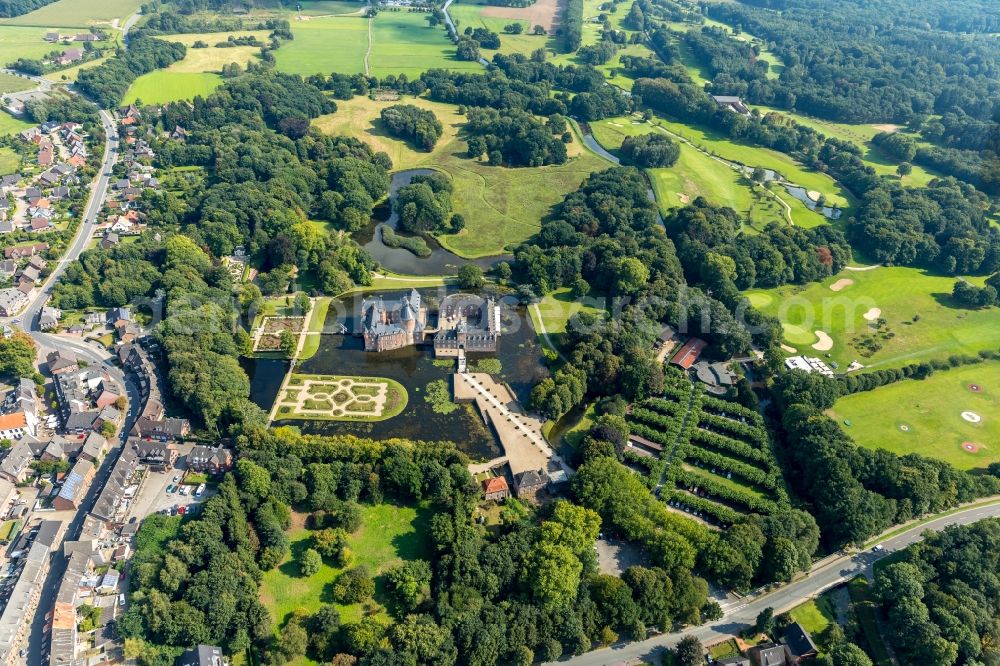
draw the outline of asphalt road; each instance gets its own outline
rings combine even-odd
[[[667,648],[674,647],[683,636],[694,635],[707,645],[735,636],[756,620],[756,616],[766,607],[772,607],[776,613],[784,612],[840,584],[860,575],[871,575],[873,564],[886,555],[920,540],[926,530],[939,531],[950,525],[965,525],[990,517],[1000,517],[1000,503],[987,506],[972,506],[962,511],[915,527],[901,534],[882,541],[885,550],[879,553],[868,550],[859,553],[826,560],[814,567],[806,577],[768,594],[743,600],[724,607],[725,615],[721,620],[680,632],[659,635],[640,642],[623,644],[595,651],[554,663],[578,666],[616,666],[637,660],[654,660]]]

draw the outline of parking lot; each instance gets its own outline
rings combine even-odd
[[[203,501],[213,493],[214,489],[207,489],[203,496],[199,498],[194,497],[195,486],[182,486],[178,488],[186,470],[186,455],[191,447],[180,447],[182,455],[174,469],[163,471],[148,470],[147,476],[138,494],[129,508],[127,516],[130,521],[134,518],[139,521],[152,514],[175,507],[186,507]],[[187,489],[187,495],[181,495],[182,489]],[[168,488],[172,488],[174,492],[168,492]]]

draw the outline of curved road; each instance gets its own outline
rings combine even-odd
[[[970,524],[991,517],[1000,517],[1000,503],[989,505],[974,505],[958,512],[914,527],[904,533],[888,538],[881,542],[885,549],[881,554],[866,550],[856,554],[826,559],[815,566],[806,577],[764,595],[748,598],[724,608],[725,616],[720,620],[681,632],[658,635],[641,642],[623,644],[591,652],[556,663],[577,666],[618,666],[634,660],[653,659],[667,648],[673,648],[684,636],[693,635],[707,645],[733,637],[755,622],[757,616],[765,607],[772,607],[776,613],[784,612],[840,584],[860,575],[871,576],[873,563],[891,552],[902,549],[922,539],[925,530],[940,531],[949,526]]]

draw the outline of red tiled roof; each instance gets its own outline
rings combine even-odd
[[[487,479],[482,482],[484,493],[489,494],[504,491],[508,491],[509,487],[504,477],[491,477],[493,478]]]
[[[673,357],[670,362],[681,367],[686,370],[691,368],[698,359],[702,350],[708,345],[705,341],[696,337],[692,337],[683,345]]]

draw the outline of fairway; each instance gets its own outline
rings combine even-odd
[[[787,342],[801,353],[814,354],[811,345],[818,341],[815,330],[825,331],[833,340],[833,347],[822,355],[839,364],[842,370],[855,359],[867,367],[896,367],[933,358],[945,358],[952,354],[975,354],[981,350],[997,348],[1000,325],[1000,309],[969,310],[955,307],[950,294],[957,278],[933,275],[919,269],[903,267],[882,267],[867,271],[845,271],[824,281],[803,286],[790,285],[770,290],[754,290],[747,293],[752,303],[765,314],[778,317],[785,327]],[[835,292],[829,287],[843,278],[854,282]],[[886,322],[880,328],[876,322],[875,308]],[[984,278],[970,278],[971,283],[982,285]]]
[[[385,585],[379,574],[403,560],[428,559],[426,536],[429,519],[428,511],[422,509],[381,504],[376,506],[362,505],[362,527],[348,538],[348,546],[354,554],[352,568],[364,564],[376,578],[375,602],[384,606],[387,600]],[[265,572],[260,590],[261,600],[278,626],[282,626],[289,614],[301,608],[312,614],[324,603],[331,603],[330,594],[333,583],[344,570],[325,562],[320,571],[309,577],[301,576],[297,559],[311,544],[312,532],[300,526],[304,521],[304,515],[293,516],[293,527],[288,533],[292,555],[272,570]],[[360,603],[346,606],[336,605],[344,622],[356,622],[362,617],[364,609]],[[384,617],[384,608],[380,608],[380,614]]]
[[[364,56],[368,46],[368,20],[360,16],[332,16],[303,20],[291,20],[294,39],[283,44],[274,54],[278,71],[304,75],[335,72],[349,74],[364,73]]]
[[[571,158],[563,165],[534,168],[514,168],[492,167],[465,157],[466,144],[457,134],[465,118],[457,113],[457,106],[404,96],[398,103],[415,105],[434,112],[443,125],[444,131],[435,148],[429,153],[414,150],[409,143],[389,137],[379,118],[380,110],[393,102],[377,102],[360,96],[347,101],[338,101],[337,113],[317,118],[314,124],[326,133],[352,135],[368,143],[377,151],[384,151],[392,158],[394,170],[422,167],[436,168],[450,175],[454,184],[453,209],[465,217],[468,226],[459,234],[438,237],[442,244],[450,250],[464,257],[476,257],[500,254],[506,246],[524,241],[540,228],[540,221],[555,203],[577,188],[586,176],[610,165],[588,151],[582,151],[576,142],[568,147]]]
[[[383,11],[372,22],[372,51],[369,60],[371,75],[381,77],[391,74],[405,74],[412,79],[429,69],[436,68],[459,70],[483,71],[480,63],[459,60],[456,56],[455,46],[450,42],[443,26],[431,27],[427,21],[428,13],[399,11],[395,12]]]
[[[36,26],[82,27],[100,23],[112,24],[116,27],[129,16],[139,10],[142,0],[59,0],[18,17],[0,20],[1,24]]]
[[[870,391],[847,396],[837,401],[829,413],[857,443],[869,448],[886,448],[899,455],[914,453],[943,460],[960,469],[985,468],[991,463],[1000,461],[1000,362],[987,362],[939,372],[924,380],[906,380]],[[981,423],[971,423],[961,417],[966,410],[981,416]],[[892,410],[880,408],[892,404]]]
[[[685,205],[700,195],[713,204],[733,208],[745,219],[749,216],[752,225],[747,229],[752,233],[759,231],[771,222],[788,223],[784,206],[773,196],[768,194],[763,187],[753,185],[734,169],[689,145],[680,141],[680,158],[672,167],[648,169],[657,199],[663,212]],[[616,153],[625,137],[646,134],[657,130],[651,124],[637,121],[635,117],[617,117],[591,123],[590,127],[596,139],[607,149]],[[792,209],[792,220],[799,226],[809,227],[824,223],[823,217],[800,204]],[[796,201],[789,196],[785,201]],[[777,194],[781,188],[775,188]]]

